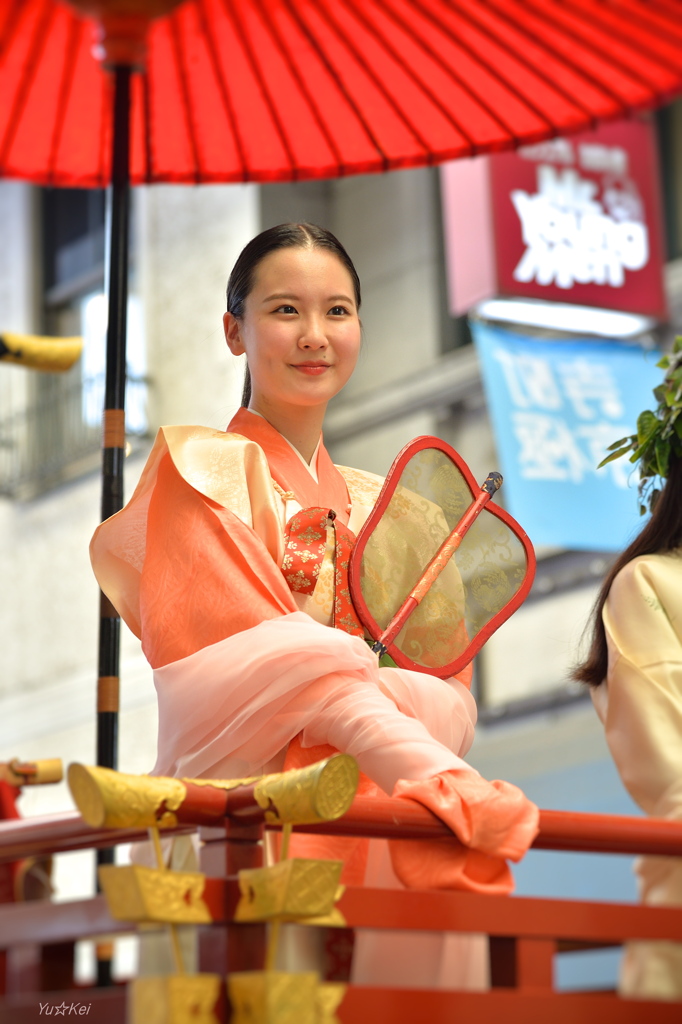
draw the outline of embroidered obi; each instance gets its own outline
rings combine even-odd
[[[331,539],[334,555],[333,592],[333,616],[332,625],[356,636],[364,637],[364,630],[359,621],[351,600],[348,577],[350,556],[355,539],[354,534],[340,522],[333,510],[313,507],[300,510],[290,518],[284,529],[285,549],[281,569],[287,583],[292,592],[311,596],[315,588],[328,544]]]

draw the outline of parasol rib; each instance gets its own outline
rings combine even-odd
[[[221,101],[232,135],[240,166],[240,180],[248,181],[250,177],[245,153],[244,140],[240,131],[234,107],[223,72],[223,67],[216,46],[214,34],[210,29],[205,9],[205,0],[201,0],[197,5],[198,21],[200,25],[213,70]]]
[[[306,100],[312,116],[334,157],[337,167],[337,175],[341,178],[346,172],[341,153],[331,132],[322,115],[321,109],[307,83],[305,77],[301,72],[289,49],[284,45],[280,36],[273,28],[272,23],[268,21],[263,5],[264,0],[255,0],[264,26],[269,33],[273,43],[277,48],[292,77],[297,83],[302,94]]]
[[[488,59],[483,55],[483,45],[475,50],[471,46],[471,39],[463,40],[461,32],[457,32],[441,18],[437,17],[432,10],[428,10],[422,0],[408,0],[412,6],[449,38],[453,45],[464,48],[470,58],[475,60],[479,66],[552,130],[557,130],[557,125],[540,106],[536,103],[507,76],[501,74],[499,68],[495,66],[494,60]],[[459,6],[456,13],[458,19],[468,25],[476,33],[482,35],[482,40],[489,44],[490,39],[503,50],[507,59],[514,59],[526,71],[542,80],[554,90],[569,104],[585,114],[586,119],[592,119],[589,111],[568,91],[561,88],[553,78],[543,74],[540,62],[531,63],[523,58],[523,51],[519,48],[511,48],[500,39],[498,32],[489,25],[481,25],[478,10],[475,15],[470,9]],[[518,136],[504,118],[472,88],[471,93],[514,139],[516,144],[520,144]],[[490,12],[484,12],[490,21]]]
[[[48,164],[49,170],[49,179],[53,178],[70,95],[72,90],[78,48],[84,28],[84,24],[74,20],[68,24],[68,38],[65,58],[62,65],[62,77],[59,87],[59,98],[55,120],[53,127]]]

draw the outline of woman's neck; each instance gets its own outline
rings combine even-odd
[[[319,442],[326,407],[275,407],[261,399],[252,397],[248,409],[264,417],[283,437],[293,445],[309,465]]]

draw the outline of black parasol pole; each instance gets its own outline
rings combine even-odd
[[[116,65],[113,70],[114,90],[112,174],[109,201],[108,315],[105,397],[103,420],[103,442],[101,517],[103,521],[119,511],[123,504],[123,463],[125,451],[125,401],[130,185],[129,150],[130,66]],[[117,769],[117,736],[119,701],[119,672],[120,618],[108,598],[102,592],[100,600],[99,664],[97,698],[97,765]]]
[[[123,464],[125,452],[125,403],[130,187],[130,87],[132,67],[116,63],[113,68],[113,135],[111,183],[109,195],[108,316],[104,414],[103,412],[101,519],[106,520],[123,507]],[[116,770],[118,761],[119,670],[120,654],[120,617],[106,595],[100,591],[100,618],[97,696],[97,765]],[[98,950],[98,985],[109,985],[111,978],[111,950],[103,945]],[[110,848],[98,851],[98,864],[112,863],[114,851]]]

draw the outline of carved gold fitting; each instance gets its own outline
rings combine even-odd
[[[333,911],[336,900],[341,896],[344,888],[338,885],[344,862],[338,861],[292,858],[264,868],[241,870],[238,874],[241,897],[235,912],[235,921],[262,921],[274,919],[295,920],[326,915]]]
[[[220,997],[222,980],[219,975],[205,974],[142,977],[132,980],[128,987],[128,1024],[218,1024],[216,1005]]]
[[[336,1011],[340,1005],[344,997],[347,986],[339,982],[322,982],[318,984],[316,995],[316,1004],[318,1019],[318,1024],[340,1024],[339,1018],[336,1015]]]
[[[210,923],[212,919],[208,908],[203,899],[205,876],[199,873],[161,870],[139,865],[102,865],[97,872],[111,916],[118,920],[136,922],[182,924],[201,924]]]
[[[344,997],[347,986],[341,983],[320,982],[319,977],[315,972],[294,973],[275,971],[231,973],[227,980],[228,992],[233,1011],[232,1024],[339,1024],[336,1012]]]
[[[233,1011],[232,1024],[318,1024],[317,999],[318,975],[314,972],[291,973],[276,971],[231,973],[227,978],[228,992]]]
[[[254,796],[259,806],[265,810],[265,821],[273,823],[303,824],[334,820],[342,816],[350,807],[356,792],[359,779],[359,771],[357,763],[351,755],[338,754],[305,768],[263,777],[254,787]]]
[[[170,778],[128,775],[105,768],[72,764],[68,768],[68,784],[74,801],[85,822],[93,827],[129,828],[170,827],[177,825],[177,818],[174,813],[182,804],[186,796],[186,788],[180,780]]]

